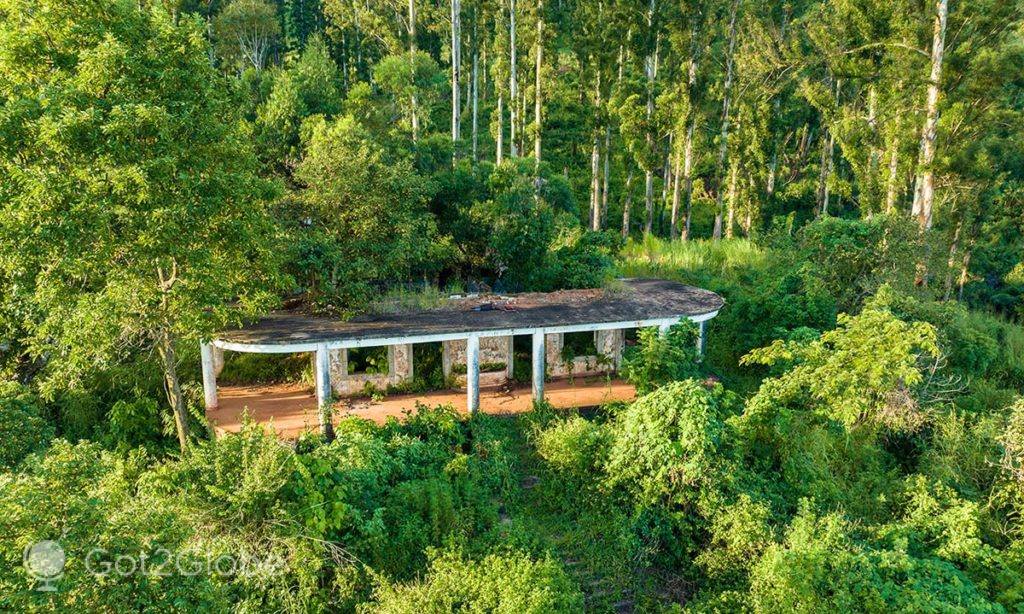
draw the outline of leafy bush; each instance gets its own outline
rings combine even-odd
[[[612,437],[608,429],[576,415],[568,420],[558,421],[539,432],[535,438],[537,453],[558,473],[575,485],[583,485],[599,474],[607,456]]]
[[[852,529],[838,514],[818,516],[805,507],[791,524],[784,544],[771,546],[753,567],[748,605],[758,612],[794,612],[855,611],[878,612],[907,611],[946,611],[999,612],[1003,609],[987,599],[979,590],[956,566],[939,558],[915,556],[904,549],[876,546],[856,539],[851,535]]]
[[[646,394],[665,384],[699,375],[696,328],[691,322],[673,325],[663,336],[657,328],[648,328],[638,331],[638,345],[626,348],[623,356],[620,374],[636,387],[638,394]]]
[[[614,429],[616,436],[609,453],[607,469],[609,483],[627,490],[641,502],[654,505],[678,504],[693,501],[700,487],[716,480],[718,460],[717,455],[727,406],[726,395],[719,385],[709,390],[693,379],[668,384],[640,398],[619,416]]]
[[[302,381],[304,372],[310,370],[309,354],[264,354],[241,352],[226,352],[223,370],[218,376],[218,382],[225,384],[269,384]]]
[[[107,438],[110,443],[119,448],[132,448],[140,446],[153,447],[162,443],[162,432],[158,404],[151,399],[118,400],[111,408],[108,416],[109,426]]]
[[[558,564],[550,559],[534,560],[522,553],[490,554],[479,560],[470,560],[451,550],[434,554],[425,578],[418,582],[407,584],[382,583],[375,592],[375,602],[361,611],[394,614],[420,614],[424,612],[489,612],[511,614],[577,612],[583,610],[583,595]]]
[[[926,421],[914,394],[924,382],[925,360],[934,361],[938,354],[935,328],[926,323],[901,321],[886,310],[866,309],[856,316],[840,315],[838,327],[814,340],[775,341],[770,346],[753,351],[742,359],[742,364],[782,365],[789,368],[782,376],[766,380],[748,405],[748,410],[793,405],[807,407],[841,423],[851,429],[864,424],[887,427],[896,430],[915,431]]]
[[[43,449],[54,435],[53,426],[41,416],[40,400],[28,389],[14,382],[0,382],[0,468],[12,468],[32,452]]]
[[[71,444],[57,439],[48,451],[16,475],[0,478],[0,609],[7,611],[128,611],[148,609],[156,611],[207,611],[228,609],[230,601],[225,585],[209,573],[178,573],[178,569],[203,569],[204,553],[195,549],[188,539],[198,522],[183,515],[173,501],[135,489],[137,477],[144,471],[146,459],[136,453],[122,459],[92,443]],[[23,549],[41,540],[56,540],[65,553],[66,564],[53,592],[39,592],[21,562]],[[93,574],[111,569],[119,556],[129,557],[120,567],[127,570],[133,559],[137,566],[140,555],[145,555],[148,572]],[[180,561],[179,567],[168,556]]]

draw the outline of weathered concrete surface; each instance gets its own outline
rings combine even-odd
[[[689,317],[712,313],[724,306],[724,300],[713,292],[671,281],[652,279],[622,280],[621,287],[615,290],[573,290],[548,293],[527,293],[505,297],[489,296],[451,301],[442,308],[397,314],[359,316],[347,321],[295,312],[278,312],[242,329],[222,332],[216,337],[223,341],[248,344],[283,345],[332,341],[388,338],[510,329],[530,329],[542,327],[619,322],[675,317]],[[482,304],[499,302],[501,308],[479,311],[472,309]]]

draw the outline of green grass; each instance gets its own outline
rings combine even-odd
[[[744,271],[764,267],[770,255],[769,252],[746,239],[734,239],[715,241],[704,240],[686,241],[669,241],[648,235],[639,241],[630,240],[620,254],[618,274],[625,277],[661,277],[693,281],[716,278],[729,279]]]
[[[426,286],[415,289],[398,288],[390,290],[371,301],[366,310],[370,313],[381,314],[398,314],[412,311],[433,309],[445,306],[450,295],[462,293],[461,287],[453,286],[445,289],[441,289],[434,286]]]

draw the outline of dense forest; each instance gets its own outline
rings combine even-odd
[[[1015,0],[448,0],[0,0],[0,609],[7,611],[568,612],[1023,611],[1024,599],[1024,4]],[[661,277],[715,290],[727,303],[709,327],[706,357],[697,356],[692,326],[640,332],[621,369],[639,393],[636,401],[568,412],[540,403],[521,416],[461,415],[450,407],[417,406],[402,420],[341,419],[331,439],[314,432],[286,442],[258,424],[215,438],[204,416],[198,343],[284,305],[340,319],[397,304],[431,305],[453,292],[613,287],[615,277]],[[241,379],[266,382],[308,377],[308,359],[242,359],[225,366]]]

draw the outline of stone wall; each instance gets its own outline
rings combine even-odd
[[[388,346],[388,374],[348,373],[348,349],[332,350],[330,354],[330,376],[333,393],[338,396],[350,396],[362,394],[368,383],[376,388],[383,390],[389,386],[412,380],[414,376],[412,344],[406,344]]]
[[[564,335],[560,333],[547,334],[545,342],[546,346],[546,372],[549,377],[586,376],[602,374],[617,370],[621,362],[621,355],[624,342],[624,333],[621,329],[620,330],[595,331],[595,346],[600,354],[575,356],[571,363],[564,362],[561,355],[564,345]]]
[[[496,372],[480,372],[480,386],[495,386],[500,385],[513,376],[513,339],[510,335],[501,337],[480,337],[479,361],[482,367],[485,363],[504,363],[505,368]],[[466,377],[463,369],[457,369],[456,365],[464,366],[466,362],[466,339],[442,342],[442,367],[445,378],[453,378],[457,386],[466,387]],[[461,370],[463,373],[454,373]]]

